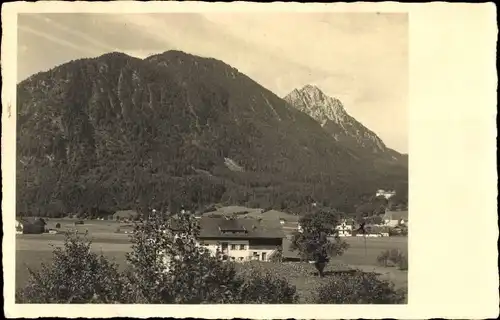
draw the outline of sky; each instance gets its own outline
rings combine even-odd
[[[140,58],[170,50],[179,50],[200,56],[216,58],[236,68],[282,98],[294,89],[309,84],[316,85],[326,94],[341,100],[347,112],[377,134],[391,148],[404,153],[408,152],[408,15],[403,13],[348,12],[306,13],[297,12],[283,13],[224,13],[199,13],[113,14],[66,13],[20,14],[18,18],[18,83],[36,72],[46,71],[60,64],[77,59],[98,56],[115,50]]]

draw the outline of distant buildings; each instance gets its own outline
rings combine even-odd
[[[403,211],[394,211],[386,210],[385,214],[383,216],[384,225],[391,227],[395,227],[401,225],[407,225],[408,223],[408,212],[407,210]]]
[[[388,199],[396,195],[396,191],[394,190],[390,190],[378,189],[376,193],[376,197],[384,196],[387,200]]]

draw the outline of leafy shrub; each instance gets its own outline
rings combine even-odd
[[[385,267],[390,266],[397,266],[401,270],[407,270],[408,268],[408,263],[407,258],[404,253],[397,249],[390,249],[392,250],[387,250],[383,251],[378,255],[377,259],[377,263]]]
[[[396,290],[393,283],[385,280],[379,279],[377,274],[373,272],[363,272],[359,270],[353,273],[336,273],[330,278],[328,282],[318,287],[315,296],[315,303],[324,304],[395,304],[404,303],[406,297],[404,291],[400,290]]]
[[[61,228],[61,224],[59,223],[58,222],[55,226],[56,229],[57,227],[57,229]]]
[[[388,266],[389,258],[389,250],[384,250],[386,251],[383,251],[378,255],[376,259],[378,264],[382,266],[387,267]]]
[[[401,259],[398,263],[398,269],[401,270],[406,270],[404,271],[408,270],[408,261],[407,257],[403,255]]]
[[[41,269],[37,271],[29,270],[30,276],[28,283],[25,287],[17,291],[16,298],[18,303],[110,303],[123,302],[122,292],[123,284],[122,278],[118,271],[117,265],[101,255],[91,252],[91,242],[78,236],[67,233],[64,244],[64,249],[55,248],[53,252],[53,259],[51,264],[42,264]]]
[[[25,223],[23,227],[23,233],[26,234],[41,234],[45,232],[45,226],[40,224],[32,223]]]
[[[284,304],[290,304],[298,301],[298,297],[295,286],[289,284],[286,278],[274,276],[269,272],[264,272],[253,269],[250,270],[238,276],[238,278],[241,282],[238,291],[238,298],[236,303],[261,303]]]

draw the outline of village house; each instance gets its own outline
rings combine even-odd
[[[384,225],[391,227],[395,227],[401,225],[407,225],[408,223],[408,212],[407,210],[403,211],[394,211],[386,210],[386,211],[383,217]]]
[[[336,230],[339,237],[343,237],[352,236],[353,226],[351,222],[345,219],[343,219],[340,224],[336,226],[335,230]]]
[[[222,259],[228,261],[238,261],[242,262],[251,260],[268,261],[282,248],[284,235],[281,225],[279,220],[259,220],[248,218],[237,219],[208,217],[204,217],[200,219],[200,232],[198,240],[200,244],[206,247],[214,256],[218,253],[222,254]]]
[[[396,195],[396,194],[395,190],[390,190],[379,189],[376,193],[376,197],[382,196],[388,199]]]

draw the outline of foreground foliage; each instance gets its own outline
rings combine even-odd
[[[376,273],[372,272],[366,272],[356,271],[348,273],[337,273],[332,275],[328,282],[324,284],[317,289],[315,303],[326,304],[394,304],[403,303],[406,297],[404,291],[395,289],[394,284],[388,281],[380,279]]]
[[[91,253],[91,241],[76,234],[68,234],[64,243],[64,248],[54,248],[52,264],[43,264],[38,271],[29,270],[30,278],[27,285],[16,293],[16,301],[23,303],[99,303],[115,303],[124,301],[123,293],[124,285],[122,277],[118,270],[118,266],[101,254]]]
[[[296,289],[283,278],[268,274],[253,273],[250,277],[237,273],[233,264],[222,262],[211,256],[205,248],[197,245],[195,239],[198,229],[195,219],[186,215],[166,217],[160,213],[153,213],[144,220],[137,223],[131,240],[133,245],[132,253],[127,256],[128,268],[123,272],[119,272],[117,266],[106,258],[91,251],[91,242],[75,234],[68,234],[63,249],[55,248],[53,262],[49,265],[43,265],[39,271],[30,271],[30,278],[26,287],[18,291],[16,297],[19,303],[185,303],[189,304],[212,303],[292,303],[297,300]]]

